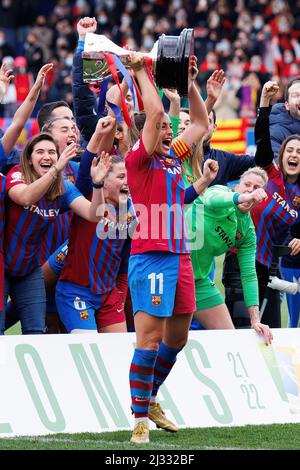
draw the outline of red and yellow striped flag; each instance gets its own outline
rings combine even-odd
[[[240,119],[225,120],[217,122],[217,128],[213,135],[211,142],[211,147],[231,152],[238,154],[244,154],[246,151],[246,140],[247,118],[238,118]]]

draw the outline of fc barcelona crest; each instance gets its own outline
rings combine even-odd
[[[72,184],[75,184],[75,179],[74,175],[68,175],[67,178]]]
[[[161,296],[159,295],[152,295],[152,304],[156,306],[162,305],[161,304]]]
[[[65,255],[64,253],[60,251],[61,252],[58,252],[55,258],[58,263],[63,264],[65,259]]]
[[[300,196],[295,196],[292,201],[292,204],[297,207],[299,207],[300,205]]]
[[[86,310],[82,311],[80,313],[80,318],[83,320],[87,320],[89,317],[88,311]]]
[[[195,182],[195,178],[193,176],[187,175],[188,182],[191,184],[193,184]]]
[[[173,158],[167,157],[166,159],[165,157],[165,161],[167,164],[174,165],[178,162]]]

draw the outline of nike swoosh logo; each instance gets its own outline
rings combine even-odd
[[[117,309],[118,314],[119,313],[123,311],[123,309]]]

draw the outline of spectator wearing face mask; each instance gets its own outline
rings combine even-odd
[[[119,30],[122,36],[123,37],[127,37],[125,36],[132,32],[132,20],[129,14],[125,13],[124,12],[121,16],[120,22],[120,26]],[[124,41],[123,39],[122,44]]]
[[[231,42],[227,39],[222,37],[221,41],[216,44],[215,50],[218,54],[220,61],[221,66],[224,70],[225,69],[227,68],[227,64],[229,61],[232,55],[232,47]]]
[[[247,117],[254,118],[256,114],[257,105],[258,105],[263,84],[269,80],[270,76],[267,71],[262,61],[262,58],[258,55],[253,55],[250,60],[250,64],[245,64],[245,70],[244,75],[242,78],[242,85],[237,95],[241,101],[241,115]]]
[[[86,16],[90,14],[91,10],[91,6],[90,6],[88,1],[86,0],[76,0],[75,4],[73,8],[72,12],[74,16]]]
[[[159,35],[164,34],[168,34],[168,33],[170,29],[170,22],[168,18],[164,16],[164,17],[159,18],[155,26],[155,33]]]
[[[0,30],[0,59],[2,62],[3,58],[3,57],[10,56],[15,57],[15,50],[7,41],[5,32],[2,30]]]
[[[64,37],[59,37],[56,41],[56,53],[59,59],[60,64],[64,64],[64,62],[70,49],[68,43],[67,39]]]
[[[259,31],[263,28],[264,24],[264,20],[262,15],[258,14],[255,14],[253,20],[253,28],[255,32]]]
[[[214,71],[221,68],[218,58],[217,54],[212,51],[207,53],[206,58],[202,64],[201,64],[199,73],[198,82],[200,86],[202,96],[206,96],[206,85],[207,81],[211,75]]]
[[[17,105],[17,95],[16,86],[15,84],[12,80],[9,84],[7,89],[5,95],[2,100],[2,104],[4,105],[4,117],[9,118],[13,117],[14,114],[18,106]],[[14,59],[11,57],[4,57],[2,63],[6,68],[7,69],[13,70],[14,66]]]
[[[103,9],[101,9],[98,13],[97,18],[97,22],[101,28],[106,27],[109,23],[109,19],[107,14],[105,10]]]
[[[141,50],[141,52],[150,52],[153,47],[153,46],[155,42],[153,35],[148,33],[144,35]]]
[[[11,0],[2,0],[0,3],[0,29],[5,32],[6,39],[9,45],[14,49],[16,48],[16,40],[17,42],[16,32],[18,24],[19,15],[21,10],[20,2],[15,1]],[[7,56],[12,54],[8,53]]]
[[[50,89],[47,95],[47,101],[57,101],[61,100],[65,101],[72,108],[73,104],[72,85],[71,71],[72,69],[72,57],[70,52],[64,60],[64,65],[61,69],[57,74],[56,79],[54,83]]]
[[[253,28],[253,21],[251,13],[246,9],[242,9],[239,14],[238,18],[237,19],[237,28],[242,31],[246,33],[244,34],[250,35],[251,32]]]
[[[70,16],[71,12],[71,8],[68,0],[57,0],[56,5],[54,8],[53,13],[56,17],[61,18],[67,17]]]
[[[29,33],[26,39],[24,47],[25,51],[25,58],[26,58],[29,70],[32,72],[34,79],[35,79],[40,69],[44,63],[44,56],[42,48],[38,44],[38,39],[36,35],[30,32]]]
[[[290,42],[291,49],[290,47],[282,50],[280,46],[278,37],[274,37],[272,42],[276,73],[281,79],[285,79],[289,80],[293,78],[300,74],[300,46],[297,39],[291,39]]]
[[[155,27],[156,21],[157,19],[155,15],[151,14],[146,16],[145,19],[142,29],[142,34],[147,34],[152,33]]]
[[[76,45],[76,35],[73,29],[72,21],[72,17],[64,17],[58,19],[55,24],[55,32],[57,35],[57,39],[64,39],[67,45],[68,49],[73,51],[75,49]]]
[[[33,79],[32,74],[27,71],[27,63],[26,58],[22,56],[15,57],[14,66],[15,68],[14,73],[15,79],[14,77],[14,82],[16,89],[17,96],[16,99],[17,105],[20,106],[25,99],[28,94],[33,83]]]
[[[54,30],[47,23],[47,17],[44,15],[38,15],[34,23],[34,25],[31,31],[35,36],[39,38],[39,46],[42,48],[45,62],[49,60],[51,55],[51,47],[53,42],[54,36]]]

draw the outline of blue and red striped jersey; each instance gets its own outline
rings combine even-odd
[[[136,217],[131,200],[129,199],[122,215],[113,206],[109,206],[103,217],[100,220],[98,224],[89,222],[74,214],[69,233],[69,243],[68,252],[60,279],[66,281],[88,288],[95,294],[103,294],[112,290],[115,286],[121,263],[127,251],[128,239],[128,230],[131,231],[134,224],[136,224]]]
[[[187,253],[189,250],[184,219],[184,200],[185,188],[181,173],[181,163],[191,156],[191,151],[181,140],[177,140],[172,146],[168,156],[148,155],[141,136],[139,141],[135,144],[125,159],[127,171],[128,184],[139,222],[132,239],[131,253],[136,254],[151,251],[167,251],[175,253]]]
[[[51,254],[55,252],[68,238],[68,233],[73,212],[74,211],[70,210],[58,216],[55,220],[49,227],[48,231],[44,238],[41,249],[41,255],[40,260],[41,266],[47,261]],[[74,184],[76,180],[78,173],[79,164],[76,162],[68,162],[64,171],[64,177]]]
[[[265,169],[268,174],[269,180],[265,190],[268,196],[267,200],[262,202],[251,210],[251,215],[256,229],[257,239],[257,252],[256,259],[262,264],[270,267],[272,255],[272,244],[285,244],[288,234],[288,227],[297,222],[300,208],[300,190],[299,183],[292,184],[286,183],[280,170],[272,164]]]
[[[5,234],[4,241],[5,265],[5,270],[16,276],[21,276],[30,273],[36,266],[40,265],[40,254],[43,238],[47,232],[49,227],[55,220],[61,212],[66,211],[73,200],[82,195],[76,187],[67,180],[64,180],[65,190],[64,194],[56,199],[55,201],[51,201],[44,196],[34,204],[24,207],[15,203],[8,197],[8,201],[6,209]],[[24,184],[23,176],[17,164],[7,175],[6,187],[6,191],[18,184]]]

